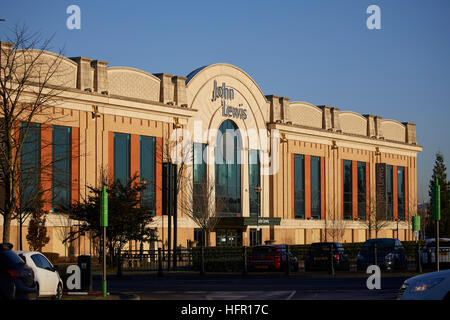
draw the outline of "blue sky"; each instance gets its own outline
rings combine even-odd
[[[151,73],[164,72],[176,75],[186,75],[197,67],[213,63],[224,62],[236,65],[251,75],[265,93],[289,97],[293,101],[305,101],[318,105],[325,104],[364,114],[368,113],[400,121],[417,123],[418,144],[425,146],[419,157],[419,200],[428,199],[428,186],[436,151],[442,151],[450,171],[450,40],[449,0],[406,0],[384,1],[349,0],[345,1],[325,0],[279,1],[139,1],[135,0],[121,1],[1,1],[0,18],[6,18],[7,22],[0,22],[0,35],[16,23],[26,23],[30,28],[39,30],[45,35],[56,34],[53,43],[55,50],[63,46],[65,56],[82,56],[108,61],[111,66],[128,66],[142,69]],[[381,30],[368,30],[366,26],[367,6],[375,4],[381,8]],[[81,30],[68,30],[66,8],[74,3],[81,8]]]

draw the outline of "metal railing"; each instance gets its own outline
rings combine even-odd
[[[120,253],[118,263],[119,267],[118,274],[122,272],[143,271],[155,271],[161,274],[168,271],[196,271],[203,274],[207,272],[241,272],[245,274],[253,272],[255,268],[250,268],[249,261],[252,251],[251,247],[200,247],[189,249],[177,249],[176,252],[161,249],[153,250],[125,250]],[[397,270],[414,272],[433,271],[436,263],[434,249],[429,250],[416,243],[415,245],[406,246],[403,255],[394,255],[393,271]],[[337,272],[346,271],[353,272],[364,271],[358,265],[358,255],[361,251],[361,246],[350,246],[343,251],[348,261],[348,269],[342,269],[335,257],[336,251],[328,249],[322,259],[325,265],[323,271],[327,271],[333,275]],[[309,251],[309,245],[290,245],[286,254],[296,258],[298,266],[284,263],[282,271],[288,274],[299,272],[310,272],[304,268]],[[385,265],[386,260],[382,249],[374,246],[366,259],[369,264]],[[450,265],[450,248],[440,248],[440,263],[444,265]]]

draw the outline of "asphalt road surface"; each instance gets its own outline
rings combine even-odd
[[[314,275],[306,277],[301,275],[287,275],[266,273],[244,277],[240,275],[207,275],[203,277],[196,274],[167,274],[160,278],[153,275],[126,275],[121,278],[109,277],[108,282],[108,291],[137,295],[143,300],[147,299],[154,300],[161,299],[165,300],[178,299],[201,300],[341,300],[388,300],[395,299],[400,287],[407,276],[393,275],[381,277],[381,289],[368,290],[366,283],[368,275],[352,275],[331,277],[325,274]],[[101,290],[101,278],[97,276],[94,279],[94,290]]]

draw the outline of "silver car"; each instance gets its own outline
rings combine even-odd
[[[402,300],[450,300],[450,270],[446,270],[444,271],[428,273],[410,278],[405,281],[400,289],[397,299]]]

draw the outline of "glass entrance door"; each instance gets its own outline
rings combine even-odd
[[[242,246],[242,231],[239,229],[217,229],[216,232],[216,246]]]

